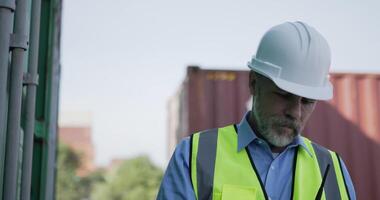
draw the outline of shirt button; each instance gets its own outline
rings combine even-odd
[[[260,144],[262,144],[262,141],[260,140],[257,142]]]
[[[273,166],[269,167],[273,170],[276,168]]]

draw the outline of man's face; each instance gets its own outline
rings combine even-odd
[[[254,118],[256,122],[257,128],[261,135],[272,145],[278,147],[284,147],[291,143],[296,136],[300,134],[313,111],[316,104],[316,100],[309,99],[289,93],[279,88],[269,79],[251,72],[250,79],[250,88],[251,92],[254,96],[252,109]]]

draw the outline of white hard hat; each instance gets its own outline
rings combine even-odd
[[[330,49],[326,40],[320,33],[313,28],[302,22],[288,22],[276,26],[272,28],[265,34],[261,40],[256,54],[248,64],[248,67],[260,74],[269,78],[280,88],[296,95],[312,99],[324,100],[331,99],[333,95],[333,88],[328,76],[331,60],[331,56]]]

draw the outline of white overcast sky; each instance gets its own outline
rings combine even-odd
[[[380,73],[379,53],[380,49],[380,1],[319,0],[315,1],[286,0],[288,1],[258,0],[194,0],[190,1],[172,0],[109,0],[63,0],[63,11],[62,38],[62,75],[60,105],[60,111],[92,112],[93,140],[96,152],[96,164],[106,165],[113,157],[129,157],[142,154],[148,154],[155,163],[164,167],[167,161],[166,155],[167,113],[166,109],[168,98],[173,95],[185,77],[186,65],[195,64],[205,68],[246,69],[246,63],[256,51],[260,38],[270,27],[286,21],[303,21],[319,30],[329,42],[332,53],[332,71],[353,72]]]

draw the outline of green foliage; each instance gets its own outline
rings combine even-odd
[[[61,143],[58,150],[57,168],[56,191],[56,200],[85,200],[83,199],[99,200],[151,200],[155,199],[163,173],[161,169],[157,167],[145,156],[138,157],[125,161],[116,167],[107,172],[102,170],[98,170],[85,177],[79,177],[76,175],[76,171],[80,165],[80,155]]]
[[[61,170],[66,170],[71,171],[75,170],[79,167],[80,163],[80,158],[78,154],[67,146],[63,144],[59,144],[58,155],[58,162],[57,160],[58,166],[63,166],[67,167]]]
[[[103,171],[98,170],[85,177],[80,177],[76,175],[76,171],[80,165],[80,155],[68,147],[60,143],[58,151],[57,170],[56,192],[56,196],[57,200],[74,200],[89,199],[94,184],[100,182],[104,181],[103,175]]]
[[[78,187],[78,192],[82,198],[83,199],[90,199],[90,196],[93,190],[95,184],[100,183],[105,181],[104,178],[104,173],[106,173],[102,170],[98,170],[94,172],[93,172],[87,176],[81,178]]]
[[[56,192],[56,196],[58,200],[69,200],[80,199],[79,193],[77,191],[77,186],[80,178],[75,175],[75,170],[79,167],[80,163],[80,159],[78,155],[72,150],[68,147],[64,145],[60,144],[58,150],[57,165],[57,169]]]
[[[151,200],[155,199],[158,189],[163,173],[161,169],[157,167],[145,156],[141,156],[125,161],[119,166],[109,172],[108,173],[105,178],[105,182],[97,185],[91,199],[96,200],[102,200],[106,199],[113,200]]]

